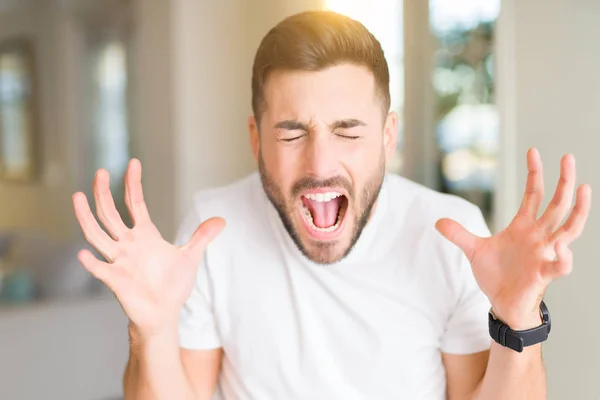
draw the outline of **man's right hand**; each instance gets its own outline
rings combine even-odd
[[[87,241],[103,255],[107,262],[100,261],[88,250],[82,250],[78,256],[81,262],[90,273],[103,282],[112,290],[137,332],[146,337],[160,334],[177,326],[180,310],[192,291],[198,266],[209,242],[216,237],[226,223],[220,218],[209,219],[199,226],[187,244],[178,247],[164,240],[150,218],[143,196],[141,180],[141,163],[134,158],[129,164],[125,177],[125,200],[133,222],[132,229],[126,226],[116,209],[109,186],[109,173],[105,170],[98,170],[93,185],[97,216],[108,233],[103,230],[95,219],[85,195],[80,192],[73,194],[73,200],[75,213]]]

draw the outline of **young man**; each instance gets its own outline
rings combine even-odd
[[[307,12],[287,18],[267,34],[256,53],[252,82],[254,115],[249,122],[251,141],[259,172],[229,186],[199,192],[173,246],[162,238],[151,221],[142,195],[140,162],[132,160],[126,175],[126,200],[135,226],[129,230],[116,212],[109,188],[107,171],[99,170],[94,185],[97,214],[110,236],[99,227],[83,194],[74,194],[75,211],[87,239],[109,262],[101,262],[84,250],[79,257],[84,266],[113,290],[130,320],[131,353],[125,376],[126,399],[211,399],[218,382],[224,399],[296,400],[333,399],[545,399],[545,378],[540,345],[549,332],[542,297],[550,281],[570,273],[572,262],[568,246],[582,232],[590,206],[591,190],[585,184],[578,189],[576,205],[563,226],[559,225],[570,209],[575,182],[574,157],[565,155],[561,164],[561,179],[551,204],[539,218],[538,212],[543,196],[542,164],[535,149],[528,153],[529,174],[523,204],[509,227],[491,237],[478,208],[459,198],[440,194],[402,178],[385,174],[386,159],[396,150],[397,118],[390,110],[388,67],[379,43],[360,23],[330,12]]]

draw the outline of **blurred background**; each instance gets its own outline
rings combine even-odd
[[[493,232],[504,228],[516,211],[525,185],[527,148],[539,147],[545,167],[547,202],[558,178],[560,156],[570,151],[576,156],[579,182],[600,187],[598,152],[600,145],[600,0],[229,0],[0,0],[0,400],[43,399],[105,400],[121,398],[121,378],[128,351],[126,320],[115,299],[80,267],[75,253],[86,245],[72,212],[71,194],[80,189],[90,195],[93,174],[99,166],[110,170],[116,205],[123,210],[123,174],[129,157],[139,157],[144,167],[144,189],[152,217],[166,239],[172,237],[193,193],[198,189],[228,183],[255,170],[245,126],[250,110],[250,77],[253,55],[263,35],[285,16],[308,9],[332,9],[363,22],[382,43],[391,71],[392,108],[400,114],[398,150],[388,169],[436,189],[461,196],[480,206]],[[596,292],[600,277],[592,238],[600,236],[600,221],[593,210],[585,234],[574,246],[575,268],[571,276],[553,284],[546,297],[554,322],[551,338],[544,346],[551,399],[600,399],[597,378],[600,374],[600,322],[595,318]]]

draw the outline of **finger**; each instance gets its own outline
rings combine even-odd
[[[90,207],[85,194],[78,192],[73,195],[73,204],[76,217],[82,229],[84,236],[88,242],[102,254],[107,260],[112,260],[111,255],[114,251],[115,247],[115,242],[102,230],[91,211]]]
[[[140,160],[132,159],[129,163],[125,178],[125,200],[133,222],[136,224],[150,219],[146,204],[144,200],[141,177],[142,171]]]
[[[96,174],[93,185],[93,191],[96,204],[96,210],[98,218],[109,233],[116,241],[125,234],[128,230],[127,226],[125,225],[116,209],[110,188],[110,178],[108,172],[103,169],[99,169]]]
[[[535,149],[530,149],[527,155],[528,174],[524,196],[518,213],[523,216],[527,216],[532,218],[536,218],[544,195],[543,170],[539,152]]]
[[[457,222],[453,220],[444,218],[437,221],[435,227],[445,238],[459,247],[470,261],[472,261],[475,250],[478,247],[479,241],[483,239],[470,232]]]
[[[225,221],[221,218],[210,218],[200,225],[196,230],[187,244],[182,247],[182,250],[187,253],[192,260],[196,261],[200,261],[208,244],[218,235],[225,226]]]
[[[560,176],[555,193],[546,210],[539,220],[540,225],[550,232],[555,231],[567,214],[572,204],[575,185],[575,161],[573,156],[569,154],[562,158],[560,172]]]
[[[588,185],[581,185],[577,190],[575,207],[574,207],[565,224],[556,231],[551,238],[551,242],[555,241],[559,241],[568,245],[578,238],[582,233],[588,218],[591,205],[591,187]]]
[[[81,263],[86,269],[89,272],[95,277],[103,282],[108,286],[111,281],[112,274],[111,265],[105,262],[100,261],[93,255],[91,251],[85,249],[78,252],[78,258]]]
[[[556,259],[545,263],[542,270],[542,274],[545,280],[549,282],[555,279],[568,275],[572,271],[573,261],[573,255],[571,251],[564,242],[558,241],[554,247],[556,255]]]

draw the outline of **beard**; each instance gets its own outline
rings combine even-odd
[[[261,180],[265,193],[277,212],[285,228],[292,240],[303,255],[310,260],[318,264],[332,264],[340,261],[349,254],[359,239],[368,222],[380,192],[385,174],[385,158],[382,153],[379,165],[375,172],[367,182],[361,194],[357,194],[353,185],[348,179],[338,176],[322,180],[318,180],[311,177],[304,177],[294,183],[290,192],[290,201],[287,201],[281,189],[272,178],[265,167],[261,153],[259,151],[258,167]],[[311,251],[302,240],[293,219],[294,212],[297,205],[294,201],[302,190],[334,187],[344,187],[348,193],[347,205],[348,209],[353,206],[354,223],[350,243],[341,251],[335,247],[340,243],[336,241],[325,242],[319,241],[314,242],[315,251]],[[356,200],[360,197],[360,203]],[[350,216],[346,213],[345,218]]]

